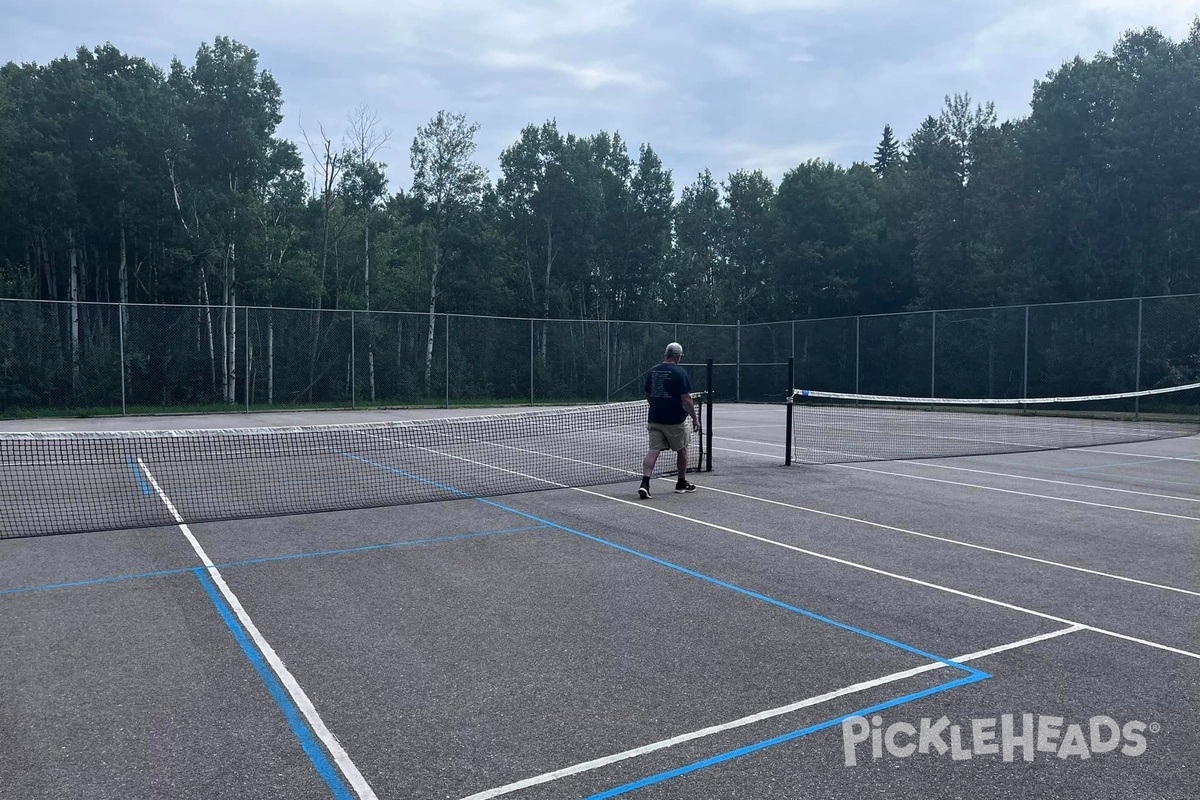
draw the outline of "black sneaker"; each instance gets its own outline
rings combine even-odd
[[[675,493],[688,493],[695,492],[697,488],[694,484],[686,481],[681,481],[676,484]]]
[[[638,494],[641,499],[649,499],[651,496],[650,488],[648,483],[643,483],[638,490]]]

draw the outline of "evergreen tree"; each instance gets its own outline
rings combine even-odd
[[[895,137],[891,124],[885,124],[881,141],[875,152],[875,161],[872,170],[880,177],[886,177],[891,170],[900,163],[901,157],[900,145]]]

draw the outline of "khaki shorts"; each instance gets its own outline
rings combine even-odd
[[[647,423],[647,428],[649,435],[649,449],[662,451],[669,450],[678,452],[687,448],[690,442],[690,426],[687,420],[677,424]]]

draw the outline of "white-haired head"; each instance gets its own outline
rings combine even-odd
[[[665,349],[665,359],[677,361],[682,357],[683,351],[682,345],[676,342],[670,342]]]

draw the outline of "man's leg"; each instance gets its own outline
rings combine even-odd
[[[686,426],[681,432],[682,440],[682,446],[677,451],[677,481],[675,489],[676,493],[694,492],[697,488],[687,480],[687,475],[689,436]],[[689,423],[685,422],[685,426]]]
[[[643,461],[643,472],[638,494],[641,499],[649,499],[651,495],[650,483],[652,475],[661,451],[670,447],[661,429],[656,425],[652,423],[647,425],[648,435],[648,449]]]
[[[660,453],[658,449],[649,449],[646,454],[643,461],[643,475],[638,492],[640,499],[649,499],[651,496],[650,484],[652,474]]]

